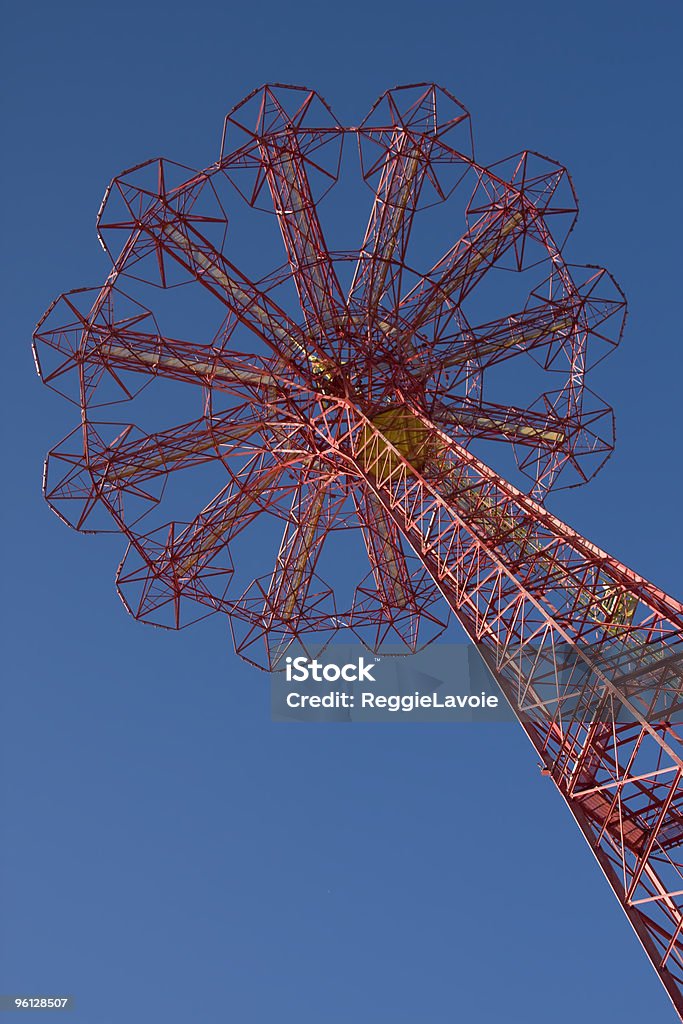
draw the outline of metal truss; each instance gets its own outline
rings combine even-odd
[[[612,411],[586,387],[587,373],[621,338],[625,298],[605,269],[568,265],[562,252],[576,215],[575,193],[564,167],[528,151],[488,168],[475,162],[467,111],[452,95],[430,84],[384,93],[358,128],[343,128],[320,96],[306,89],[270,85],[254,92],[228,114],[218,161],[199,172],[159,159],[126,171],[109,186],[98,218],[100,238],[114,265],[103,287],[65,294],[50,307],[35,331],[39,374],[79,408],[80,426],[51,452],[46,465],[45,496],[60,517],[79,530],[119,529],[129,541],[116,581],[127,608],[139,619],[174,628],[213,611],[228,614],[238,654],[269,668],[295,643],[318,649],[348,629],[374,650],[399,639],[411,651],[442,633],[449,609],[475,642],[588,842],[679,1014],[683,1014],[683,819],[682,756],[683,606],[560,522],[544,505],[550,489],[586,482],[601,468],[614,446]],[[369,220],[358,248],[332,251],[322,227],[323,199],[347,174],[348,156],[359,147],[360,182],[372,189]],[[326,543],[333,535],[358,538],[369,568],[349,599],[323,577]],[[269,571],[247,570],[247,588],[235,594],[239,556],[253,557],[272,542]],[[231,210],[244,199],[252,227],[238,244],[232,238],[242,222]],[[98,419],[121,405],[138,411],[135,422]],[[285,263],[269,265],[274,225],[284,247]],[[342,234],[347,201],[326,208]],[[159,318],[142,302],[155,292]],[[168,409],[186,409],[195,409],[168,421]],[[426,272],[417,266],[432,251]]]

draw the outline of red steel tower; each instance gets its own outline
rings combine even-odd
[[[239,655],[272,667],[294,641],[312,650],[348,629],[374,649],[398,638],[412,651],[442,632],[446,605],[475,642],[579,826],[676,1008],[683,1015],[682,605],[573,531],[544,507],[549,489],[588,481],[613,449],[612,411],[586,388],[586,373],[619,341],[625,313],[624,297],[605,269],[568,265],[562,247],[577,214],[574,192],[564,167],[528,151],[486,168],[474,161],[468,111],[442,88],[420,84],[384,93],[358,128],[343,128],[321,98],[307,89],[270,85],[251,94],[227,116],[219,160],[200,173],[159,159],[124,172],[107,190],[98,221],[101,241],[114,266],[102,287],[63,294],[35,329],[36,358],[43,381],[76,402],[81,423],[47,458],[46,500],[67,523],[88,533],[114,525],[129,541],[116,581],[126,607],[139,619],[175,628],[202,614],[227,613]],[[323,579],[326,541],[334,534],[341,544],[360,538],[370,569],[348,598]],[[352,183],[371,216],[354,241]],[[352,237],[350,249],[329,250],[321,225],[324,212],[336,238]],[[241,544],[245,588],[230,554],[255,521],[254,541]],[[268,571],[260,576],[255,565],[273,540]],[[126,403],[126,421],[112,422],[118,404]],[[341,202],[321,202],[334,185]],[[273,269],[277,242],[287,258]]]

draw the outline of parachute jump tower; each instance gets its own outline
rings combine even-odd
[[[116,177],[106,193],[98,221],[100,239],[114,265],[103,286],[64,294],[49,308],[35,332],[36,361],[43,381],[74,401],[80,423],[46,460],[45,495],[58,515],[79,531],[121,530],[129,544],[116,579],[125,606],[139,619],[174,628],[211,612],[227,613],[238,654],[271,668],[294,641],[313,651],[349,629],[372,649],[399,640],[413,651],[442,632],[448,608],[477,645],[588,843],[679,1014],[683,1016],[683,742],[683,605],[561,523],[544,505],[549,489],[588,481],[609,456],[614,442],[611,410],[586,388],[586,372],[619,341],[625,313],[623,296],[606,270],[568,265],[562,247],[576,217],[576,198],[564,167],[528,151],[486,168],[474,161],[468,112],[451,95],[431,84],[394,89],[382,96],[359,127],[343,128],[321,98],[307,89],[270,85],[251,94],[227,116],[219,160],[200,173],[159,158]],[[369,569],[348,599],[323,579],[326,540],[360,541]],[[366,213],[352,249],[329,250],[320,220],[340,239],[354,230],[352,184]],[[245,581],[231,556],[239,538]],[[286,259],[273,268],[273,256],[283,244]],[[334,185],[341,201],[321,202]],[[264,575],[255,567],[266,552]]]

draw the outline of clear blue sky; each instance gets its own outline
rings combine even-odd
[[[587,848],[517,726],[292,726],[270,723],[267,681],[233,655],[225,624],[215,618],[179,635],[154,631],[127,618],[111,583],[122,548],[118,538],[86,538],[67,530],[40,500],[42,455],[72,424],[73,412],[37,382],[28,345],[33,325],[57,292],[99,282],[107,268],[93,229],[103,189],[118,170],[160,154],[200,167],[214,160],[225,110],[264,80],[310,84],[328,99],[342,122],[356,123],[381,91],[398,82],[436,80],[452,90],[472,112],[478,156],[486,163],[528,146],[570,166],[582,211],[568,250],[572,259],[609,266],[630,298],[625,344],[601,371],[596,388],[614,404],[618,419],[618,452],[593,485],[558,495],[551,508],[599,544],[680,597],[681,433],[680,192],[681,7],[674,2],[419,4],[376,2],[260,4],[38,2],[6,5],[3,20],[3,521],[0,992],[71,993],[79,1000],[73,1024],[217,1022],[323,1024],[444,1024],[457,1021],[674,1021],[673,1012]]]

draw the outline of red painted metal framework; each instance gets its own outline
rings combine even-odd
[[[412,650],[441,632],[443,599],[480,649],[584,835],[680,1015],[683,1011],[683,801],[680,720],[683,606],[561,523],[542,504],[550,487],[585,481],[601,467],[614,444],[611,411],[586,389],[586,371],[619,341],[625,313],[624,298],[606,270],[567,265],[561,251],[577,210],[566,170],[537,154],[523,153],[490,168],[473,159],[468,113],[451,95],[427,84],[386,92],[358,128],[343,128],[316,93],[283,85],[259,89],[228,114],[219,161],[199,173],[159,159],[125,172],[108,188],[99,218],[100,238],[114,265],[103,287],[65,294],[51,306],[35,332],[36,358],[43,381],[75,401],[82,422],[47,458],[44,492],[53,509],[77,530],[94,531],[112,523],[130,542],[116,581],[126,606],[137,618],[178,628],[189,610],[228,613],[238,654],[271,666],[294,640],[309,646],[349,628],[373,648],[399,638]],[[375,193],[361,248],[331,252],[321,228],[319,205],[358,142],[362,179]],[[281,233],[287,260],[281,267],[252,273],[239,270],[224,205],[242,195],[245,214]],[[345,608],[320,574],[324,540],[339,529],[363,538],[370,568]],[[265,543],[264,516],[281,523],[273,570],[233,596],[232,541],[258,518],[257,547]],[[152,525],[171,482],[193,467],[218,474],[216,490],[195,518]],[[189,318],[190,331],[168,333],[132,292],[144,285],[161,302],[194,289],[222,318],[209,336],[204,305]],[[199,417],[159,429],[97,420],[98,411],[127,401],[161,419],[189,394],[203,396]],[[513,454],[530,487],[514,486],[474,454],[480,446]],[[516,386],[534,376],[554,384],[518,406],[489,397],[503,381]],[[506,304],[516,289],[523,297],[496,316],[485,286],[493,279]],[[421,272],[412,266],[445,229],[450,237]],[[265,248],[258,233],[239,245],[255,267]],[[431,218],[431,234],[419,236],[417,211]],[[180,503],[197,500],[195,486],[178,491]],[[335,203],[338,232],[346,226]]]

